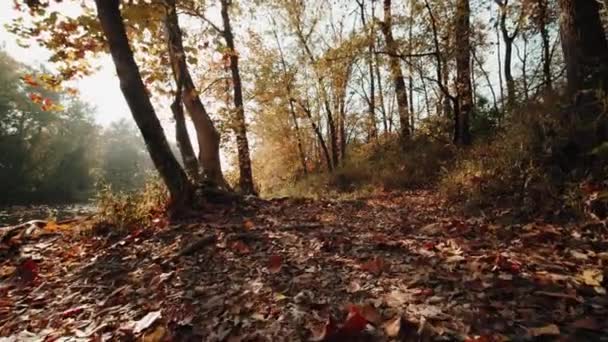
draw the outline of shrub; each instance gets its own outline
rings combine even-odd
[[[503,129],[492,140],[480,141],[469,150],[461,153],[453,168],[444,174],[440,182],[440,188],[448,197],[470,206],[489,206],[497,203],[517,206],[529,213],[541,211],[553,212],[557,209],[565,209],[571,214],[581,214],[586,196],[580,189],[580,185],[585,182],[595,183],[605,181],[607,174],[606,159],[600,158],[602,142],[602,126],[605,121],[603,111],[597,107],[562,106],[556,101],[550,101],[544,104],[531,103],[511,116]]]
[[[398,136],[394,135],[381,137],[378,141],[354,146],[348,151],[346,160],[331,173],[311,174],[296,181],[283,183],[277,190],[264,195],[276,196],[321,197],[333,196],[348,197],[366,194],[379,190],[394,190],[417,187],[426,187],[435,182],[440,175],[442,170],[449,162],[454,154],[454,149],[449,143],[439,142],[429,136],[418,136],[412,139],[404,149],[400,146]]]
[[[165,211],[168,200],[168,193],[161,181],[157,178],[149,178],[142,189],[130,192],[114,192],[110,185],[102,185],[96,196],[97,213],[96,218],[98,225],[108,226],[120,230],[129,230],[137,227],[148,226],[152,224],[153,220],[163,215]]]

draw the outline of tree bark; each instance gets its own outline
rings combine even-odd
[[[338,137],[333,113],[331,106],[328,92],[324,83],[324,77],[319,72],[315,66],[317,60],[308,44],[306,37],[302,31],[301,27],[297,27],[297,36],[316,74],[318,87],[321,93],[321,100],[323,103],[326,114],[331,151],[330,149],[332,166],[328,168],[332,171],[337,166],[339,161],[338,146]],[[317,125],[317,129],[321,129]]]
[[[176,80],[181,80],[183,87],[182,100],[190,115],[196,131],[199,144],[199,159],[205,178],[216,185],[223,188],[229,188],[223,176],[219,154],[220,140],[220,136],[200,99],[187,65],[186,56],[183,46],[182,37],[182,33],[180,28],[174,0],[164,0],[167,7],[166,20],[166,29],[169,54],[173,73]]]
[[[470,62],[470,9],[469,0],[457,0],[456,26],[455,31],[460,40],[456,47],[457,81],[457,87],[458,108],[455,119],[455,129],[454,142],[458,145],[470,145],[471,139],[469,128],[469,118],[472,107],[472,96]]]
[[[385,37],[387,51],[389,55],[389,66],[395,89],[400,123],[400,135],[402,148],[410,138],[409,111],[407,89],[400,63],[397,46],[392,33],[392,23],[391,0],[384,0],[384,20],[381,24],[382,31]]]
[[[292,97],[292,92],[291,81],[288,77],[288,71],[287,64],[279,38],[277,33],[273,28],[273,33],[276,41],[279,52],[281,65],[282,67],[284,76],[287,80],[286,89],[288,98],[290,114],[295,128],[299,157],[301,165],[304,175],[308,175],[308,170],[306,162],[306,157],[303,146],[302,138],[297,118],[296,111]]]
[[[539,11],[538,16],[538,25],[541,37],[542,46],[543,54],[543,71],[545,87],[549,92],[553,90],[553,83],[551,69],[551,46],[549,32],[547,25],[548,17],[548,0],[538,0],[538,7]]]
[[[235,115],[234,129],[236,138],[239,169],[240,173],[239,184],[241,191],[246,194],[255,194],[249,148],[244,110],[244,106],[241,80],[238,62],[238,54],[235,49],[234,36],[232,30],[229,13],[229,7],[231,4],[231,0],[221,0],[221,13],[223,24],[223,36],[228,49],[231,73],[232,77],[233,95]]]
[[[375,54],[375,72],[377,80],[378,90],[378,96],[380,103],[380,108],[381,112],[384,131],[385,134],[389,132],[388,125],[388,120],[384,98],[384,90],[382,84],[382,79],[380,69],[381,62],[379,54]]]
[[[174,101],[171,105],[171,108],[175,122],[176,138],[177,144],[180,151],[186,172],[190,178],[196,182],[199,182],[199,165],[191,143],[191,141],[187,129],[182,100],[182,88],[183,88],[181,80],[176,80],[177,87]]]
[[[567,80],[567,95],[572,96],[585,89],[597,89],[608,90],[608,45],[599,13],[599,3],[594,0],[559,0],[560,14],[560,24],[562,47],[566,66]]]
[[[517,27],[512,34],[509,33],[506,22],[508,11],[508,0],[495,0],[495,1],[499,7],[500,15],[499,23],[502,37],[505,44],[504,69],[504,73],[507,87],[507,106],[510,110],[514,108],[516,100],[516,96],[515,81],[512,74],[512,63],[513,47],[514,41],[519,32],[519,21]]]
[[[315,122],[311,112],[310,108],[299,101],[297,102],[305,113],[309,119],[312,127],[317,137],[327,164],[327,167],[329,172],[333,171],[333,165],[330,153],[322,133],[319,127]],[[289,101],[295,101],[293,98]]]
[[[189,181],[187,176],[171,151],[144,84],[138,67],[134,59],[125,29],[123,19],[119,8],[120,0],[95,0],[98,17],[113,59],[120,82],[120,87],[135,121],[141,132],[152,160],[162,179],[168,188],[171,198],[173,209],[178,209],[183,206],[191,204],[193,193],[193,188]]]
[[[375,113],[375,82],[373,61],[375,44],[374,30],[372,26],[369,33],[368,58],[368,64],[370,83],[369,82],[370,94],[368,104],[369,107],[368,112],[369,121],[368,138],[369,141],[377,139],[378,137]],[[365,14],[365,0],[356,0],[360,10],[360,17],[363,28],[367,27],[367,22]],[[373,15],[374,4],[372,2],[372,20],[374,20]]]

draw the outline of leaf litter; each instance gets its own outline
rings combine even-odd
[[[402,193],[390,193],[349,201],[317,201],[301,199],[249,200],[239,207],[226,208],[185,221],[167,223],[122,236],[85,234],[84,230],[49,224],[12,231],[0,247],[0,341],[115,341],[349,341],[449,341],[566,340],[608,340],[608,299],[606,295],[608,231],[596,224],[551,224],[541,220],[525,224],[506,224],[497,219],[463,216],[431,191],[414,191]]]

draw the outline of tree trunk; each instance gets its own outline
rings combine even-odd
[[[328,168],[332,171],[339,161],[338,154],[338,145],[336,127],[330,102],[328,92],[324,83],[324,76],[320,74],[315,66],[316,62],[316,59],[312,51],[309,46],[304,34],[298,27],[297,36],[311,64],[317,75],[317,82],[321,95],[321,100],[323,103],[326,114],[327,122],[331,151],[331,156],[332,166]]]
[[[297,118],[296,111],[292,98],[292,93],[291,80],[287,80],[286,89],[289,103],[289,107],[291,116],[294,126],[296,132],[296,136],[298,148],[299,156],[304,175],[308,175],[308,170],[306,162],[306,157],[303,146],[301,134]],[[288,73],[287,63],[281,45],[278,35],[273,28],[273,33],[276,41],[280,56],[281,65],[283,70],[284,77],[287,79]]]
[[[397,46],[392,34],[392,23],[391,0],[384,0],[384,20],[381,24],[382,31],[385,37],[386,47],[389,57],[389,66],[395,89],[400,123],[400,134],[402,147],[405,147],[405,143],[409,140],[410,136],[409,117],[409,111],[407,89],[400,63]]]
[[[166,185],[171,197],[173,208],[177,210],[181,207],[191,204],[193,189],[187,176],[172,153],[149,97],[131,50],[119,7],[120,0],[95,0],[98,17],[113,59],[120,82],[120,86],[134,119],[141,132],[152,160],[161,177]]]
[[[175,99],[171,105],[171,109],[175,120],[175,131],[177,144],[181,154],[185,169],[189,177],[197,183],[199,179],[199,166],[191,142],[187,129],[183,106],[182,103],[182,85],[180,79],[177,84]]]
[[[513,47],[514,41],[518,34],[519,28],[516,28],[512,34],[509,34],[506,23],[508,12],[508,0],[501,1],[499,0],[495,0],[499,7],[500,15],[499,23],[502,36],[505,46],[504,68],[504,72],[507,88],[507,106],[509,110],[514,108],[516,101],[516,95],[515,82],[512,73],[512,63]]]
[[[584,89],[597,89],[608,90],[608,46],[599,13],[599,3],[594,0],[559,0],[560,14],[560,25],[562,45],[567,75],[567,95],[572,96]]]
[[[234,129],[236,137],[239,168],[240,174],[239,183],[241,191],[246,194],[255,194],[255,192],[252,175],[252,171],[244,110],[242,86],[238,62],[238,53],[236,52],[233,34],[228,10],[231,0],[221,0],[221,13],[223,24],[223,35],[227,45],[228,49],[232,79],[234,94],[235,116]]]
[[[539,16],[539,20],[538,24],[541,37],[543,54],[543,72],[545,85],[545,89],[549,91],[549,92],[553,90],[553,83],[551,69],[551,46],[549,32],[547,27],[548,13],[548,0],[538,0]]]
[[[384,133],[388,133],[388,120],[384,98],[384,90],[382,84],[382,79],[380,69],[380,55],[376,53],[375,58],[375,72],[377,80],[378,88],[378,96],[380,103],[380,110],[381,110]]]
[[[175,6],[175,0],[164,0],[167,6],[166,23],[166,29],[169,53],[173,73],[176,80],[181,80],[183,87],[183,102],[190,115],[196,130],[199,144],[199,161],[206,179],[223,188],[229,188],[223,176],[219,154],[220,140],[220,136],[200,99],[187,65],[185,52],[183,48],[182,35]]]
[[[458,106],[455,119],[455,129],[454,142],[458,145],[468,145],[472,142],[469,130],[469,118],[472,107],[472,97],[470,63],[470,9],[469,0],[457,0],[456,27],[456,35],[460,40],[456,47],[457,81],[457,92]]]
[[[309,119],[312,127],[317,137],[325,158],[329,172],[333,171],[333,165],[330,153],[322,133],[319,127],[315,122],[309,107],[305,105],[298,101],[298,103]]]

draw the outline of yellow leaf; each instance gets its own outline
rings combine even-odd
[[[586,285],[591,286],[601,286],[601,284],[603,280],[603,274],[601,270],[595,269],[585,269],[582,274],[577,277],[577,279]]]

